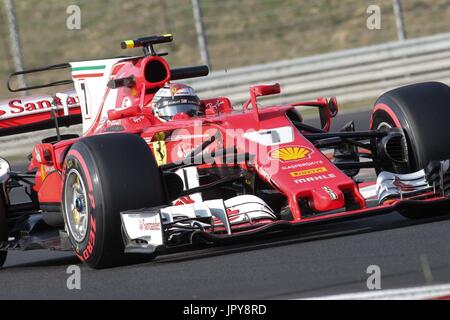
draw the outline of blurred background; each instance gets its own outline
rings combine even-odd
[[[18,96],[8,92],[5,84],[9,73],[21,68],[25,69],[72,61],[138,54],[139,51],[124,51],[120,49],[120,41],[147,35],[169,33],[174,34],[174,43],[158,46],[159,50],[169,52],[167,59],[172,66],[183,66],[197,64],[208,64],[212,71],[210,77],[186,81],[197,89],[203,98],[221,95],[229,96],[234,104],[238,104],[247,99],[250,84],[281,82],[282,94],[266,102],[271,103],[291,102],[336,95],[344,108],[369,107],[377,96],[388,89],[412,82],[436,80],[450,83],[450,0],[191,0],[13,0],[0,0],[0,99]],[[78,5],[81,14],[80,29],[69,30],[66,23],[70,13],[66,12],[70,5]],[[25,79],[29,85],[65,78],[70,75],[55,73],[31,76]],[[369,27],[376,17],[373,6],[379,9],[379,27]],[[54,94],[56,89],[47,89],[47,93]]]
[[[119,47],[120,40],[153,34],[172,33],[176,40],[165,48],[170,54],[168,59],[171,64],[177,66],[203,63],[194,16],[194,5],[199,5],[209,65],[213,71],[289,59],[389,42],[398,40],[398,33],[393,5],[394,0],[224,0],[135,0],[131,1],[115,0],[2,0],[0,7],[0,77],[3,84],[9,73],[15,71],[11,47],[10,32],[5,3],[12,3],[16,21],[16,28],[23,58],[23,69],[71,61],[117,56],[125,54]],[[415,38],[450,31],[450,0],[400,0],[406,38]],[[368,6],[376,4],[381,8],[381,30],[369,30],[366,26]],[[67,30],[67,7],[74,4],[81,8],[81,30]],[[10,96],[2,84],[0,90],[0,97]]]

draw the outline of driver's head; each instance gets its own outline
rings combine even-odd
[[[190,116],[194,116],[202,114],[200,100],[192,87],[182,84],[177,84],[172,83],[164,85],[164,87],[158,90],[153,98],[151,105],[154,115],[165,120],[171,120],[176,115],[182,113],[186,114]]]

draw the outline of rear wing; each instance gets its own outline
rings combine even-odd
[[[124,83],[133,83],[137,79],[154,89],[160,87],[167,81],[206,76],[209,72],[208,66],[196,66],[171,69],[162,57],[168,53],[157,53],[153,46],[157,44],[170,42],[174,39],[170,33],[160,36],[150,36],[122,42],[120,47],[127,49],[142,47],[145,54],[141,56],[129,56],[98,60],[72,62],[59,64],[12,73],[8,79],[7,84],[9,92],[19,92],[65,85],[73,85],[76,91],[65,92],[64,100],[50,96],[32,96],[25,98],[0,101],[0,136],[10,135],[83,123],[83,133],[88,132],[98,124],[98,118],[110,108],[114,108],[132,99],[143,101],[148,88],[142,89],[142,95],[130,95],[128,86],[124,91],[118,102],[119,92]],[[71,78],[29,86],[18,87],[14,85],[21,76],[47,72],[55,72],[70,68]],[[125,72],[129,77],[122,76]],[[103,108],[105,104],[109,108]]]
[[[94,119],[87,115],[99,109],[103,98],[103,94],[81,95],[81,102],[75,90],[63,92],[68,97],[64,102],[59,98],[48,95],[40,96],[32,96],[0,101],[0,137],[4,136],[55,128],[56,125],[52,110],[56,111],[58,126],[67,126],[83,123],[81,105],[85,113],[85,126],[90,127]],[[57,86],[72,84],[78,89],[80,79],[92,86],[92,92],[102,92],[106,89],[110,79],[109,71],[117,62],[137,59],[141,57],[127,57],[104,60],[98,60],[79,62],[74,62],[70,64],[63,64],[13,73],[8,80],[7,86],[10,92],[20,92]],[[28,74],[64,69],[68,68],[67,66],[71,67],[72,79],[25,87],[14,88],[12,83],[15,77]],[[208,74],[209,70],[207,66],[194,66],[170,69],[171,80],[183,79],[203,76]],[[101,64],[104,70],[96,71],[91,69],[97,67],[85,67],[94,64]],[[64,103],[68,106],[69,114],[64,114]],[[103,80],[103,72],[108,68],[107,77]]]
[[[31,96],[23,98],[16,98],[0,101],[0,136],[4,136],[29,132],[54,128],[56,127],[56,120],[59,126],[67,126],[82,123],[81,111],[79,101],[75,91],[71,90],[60,94],[54,97],[45,95],[41,96]]]

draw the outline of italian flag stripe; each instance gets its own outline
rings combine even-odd
[[[105,74],[103,73],[90,73],[88,74],[81,74],[73,75],[73,78],[79,78],[96,77],[101,77]]]
[[[79,67],[71,68],[72,72],[82,71],[101,70],[105,69],[106,66],[105,65],[102,65],[98,66],[93,66]]]
[[[104,65],[99,65],[95,66],[89,66],[75,67],[71,69],[73,78],[86,78],[91,77],[89,78],[97,77],[101,77],[104,75],[103,70],[107,67]]]

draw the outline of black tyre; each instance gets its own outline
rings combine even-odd
[[[449,124],[450,114],[450,89],[447,85],[436,82],[426,82],[407,86],[392,90],[382,95],[377,101],[373,110],[370,127],[373,130],[394,127],[403,128],[406,137],[408,152],[408,164],[400,166],[394,164],[392,168],[385,168],[398,173],[409,173],[424,169],[430,161],[450,159],[450,128]],[[403,215],[409,218],[430,217],[429,212],[402,212]]]
[[[91,267],[96,268],[103,268],[135,262],[136,255],[124,254],[124,246],[121,233],[121,226],[120,211],[163,205],[167,201],[163,190],[160,172],[151,151],[143,139],[136,135],[111,133],[83,138],[72,146],[66,157],[64,167],[64,183],[62,197],[62,204],[66,228],[75,252],[78,257]]]
[[[4,197],[0,194],[0,242],[3,241],[7,241],[8,239],[7,223],[6,218],[6,209]],[[0,266],[1,268],[4,264],[6,260],[8,251],[0,251]]]

